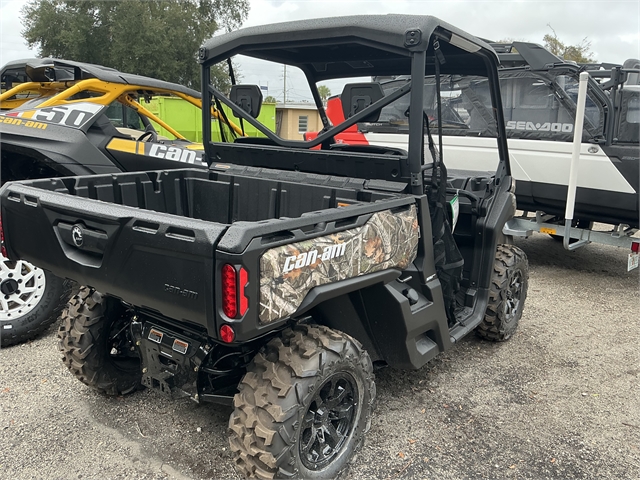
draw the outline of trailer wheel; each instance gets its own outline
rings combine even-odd
[[[71,283],[59,278],[48,272],[36,267],[30,263],[22,260],[12,261],[0,255],[0,346],[5,347],[32,339],[44,331],[58,319],[71,292]]]
[[[133,344],[128,337],[127,319],[124,315],[124,309],[119,301],[111,297],[103,296],[93,288],[81,287],[78,294],[71,299],[62,316],[63,322],[58,332],[59,347],[63,354],[63,361],[70,371],[83,383],[107,395],[123,395],[133,392],[141,386],[141,372],[140,359],[132,348]]]
[[[497,341],[504,341],[509,339],[515,331],[519,323],[527,294],[528,282],[528,263],[526,255],[520,248],[512,245],[499,245],[496,252],[489,294],[489,301],[484,318],[476,330],[478,336],[488,340]]]
[[[254,358],[239,386],[239,392],[234,399],[235,409],[230,418],[230,446],[235,455],[236,467],[242,476],[252,478],[335,478],[348,464],[354,453],[362,444],[365,433],[369,430],[376,391],[371,359],[358,341],[343,333],[323,326],[300,325],[285,331],[282,336],[271,340]]]

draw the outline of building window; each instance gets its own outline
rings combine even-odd
[[[308,131],[308,116],[300,116],[299,115],[298,120],[299,133],[304,133]]]

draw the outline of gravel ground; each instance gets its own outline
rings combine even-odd
[[[570,254],[543,234],[517,243],[528,253],[530,265],[529,295],[519,330],[509,342],[494,345],[471,336],[418,372],[400,372],[387,369],[377,372],[378,406],[365,446],[344,476],[357,479],[432,478],[581,478],[640,479],[640,376],[639,281],[638,270],[626,273],[626,252],[612,247],[591,245]],[[53,327],[47,335],[31,343],[0,350],[0,479],[180,479],[235,478],[227,442],[226,427],[231,408],[212,405],[198,405],[188,400],[173,402],[152,391],[141,391],[125,398],[109,398],[96,393],[73,378],[60,361]]]

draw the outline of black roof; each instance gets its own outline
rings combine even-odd
[[[208,65],[219,62],[233,55],[240,54],[299,67],[317,81],[332,78],[361,76],[410,74],[410,58],[411,52],[433,50],[433,37],[439,38],[442,52],[446,61],[442,67],[443,74],[449,70],[456,73],[483,74],[486,70],[484,59],[472,53],[479,50],[497,60],[496,54],[487,43],[437,18],[429,16],[389,14],[335,17],[288,22],[246,28],[211,38],[203,46],[200,52],[200,62]],[[410,31],[420,32],[411,36]]]
[[[542,71],[557,68],[568,68],[577,71],[588,71],[592,76],[602,78],[610,76],[610,70],[616,68],[620,68],[629,73],[638,74],[637,70],[640,70],[640,60],[631,58],[626,60],[623,64],[609,63],[578,63],[571,61],[565,60],[561,57],[557,56],[538,44],[526,42],[519,42],[515,41],[510,43],[500,43],[490,42],[490,44],[498,54],[500,61],[502,67],[517,69],[527,68],[534,71]]]
[[[2,67],[2,73],[8,70],[24,69],[28,78],[34,82],[67,81],[82,80],[92,78],[107,82],[122,84],[129,84],[151,89],[163,89],[175,91],[197,98],[201,96],[200,92],[177,84],[143,76],[121,72],[113,68],[87,63],[51,58],[31,58],[12,61]],[[55,78],[51,78],[53,72]]]
[[[533,43],[516,41],[511,43],[491,43],[491,45],[497,51],[502,67],[515,67],[528,66],[533,70],[542,70],[554,65],[569,63],[559,57],[553,54],[540,45]]]

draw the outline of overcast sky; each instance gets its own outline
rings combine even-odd
[[[245,27],[284,21],[342,15],[394,13],[404,13],[434,15],[474,35],[492,40],[511,39],[541,43],[544,35],[551,32],[548,23],[552,26],[561,40],[569,44],[577,44],[586,37],[591,43],[592,52],[598,61],[620,63],[629,58],[640,58],[640,0],[611,0],[607,1],[569,0],[542,1],[538,0],[502,1],[404,0],[375,1],[367,0],[296,0],[250,0],[250,11]],[[19,16],[21,6],[25,4],[26,0],[0,0],[0,66],[13,59],[35,56],[37,52],[28,50],[20,34],[22,27]],[[253,63],[241,62],[241,73],[245,82],[269,85],[269,94],[282,98],[283,73],[281,68],[264,69]],[[307,95],[298,84],[297,77],[288,75],[287,95],[299,100]]]

